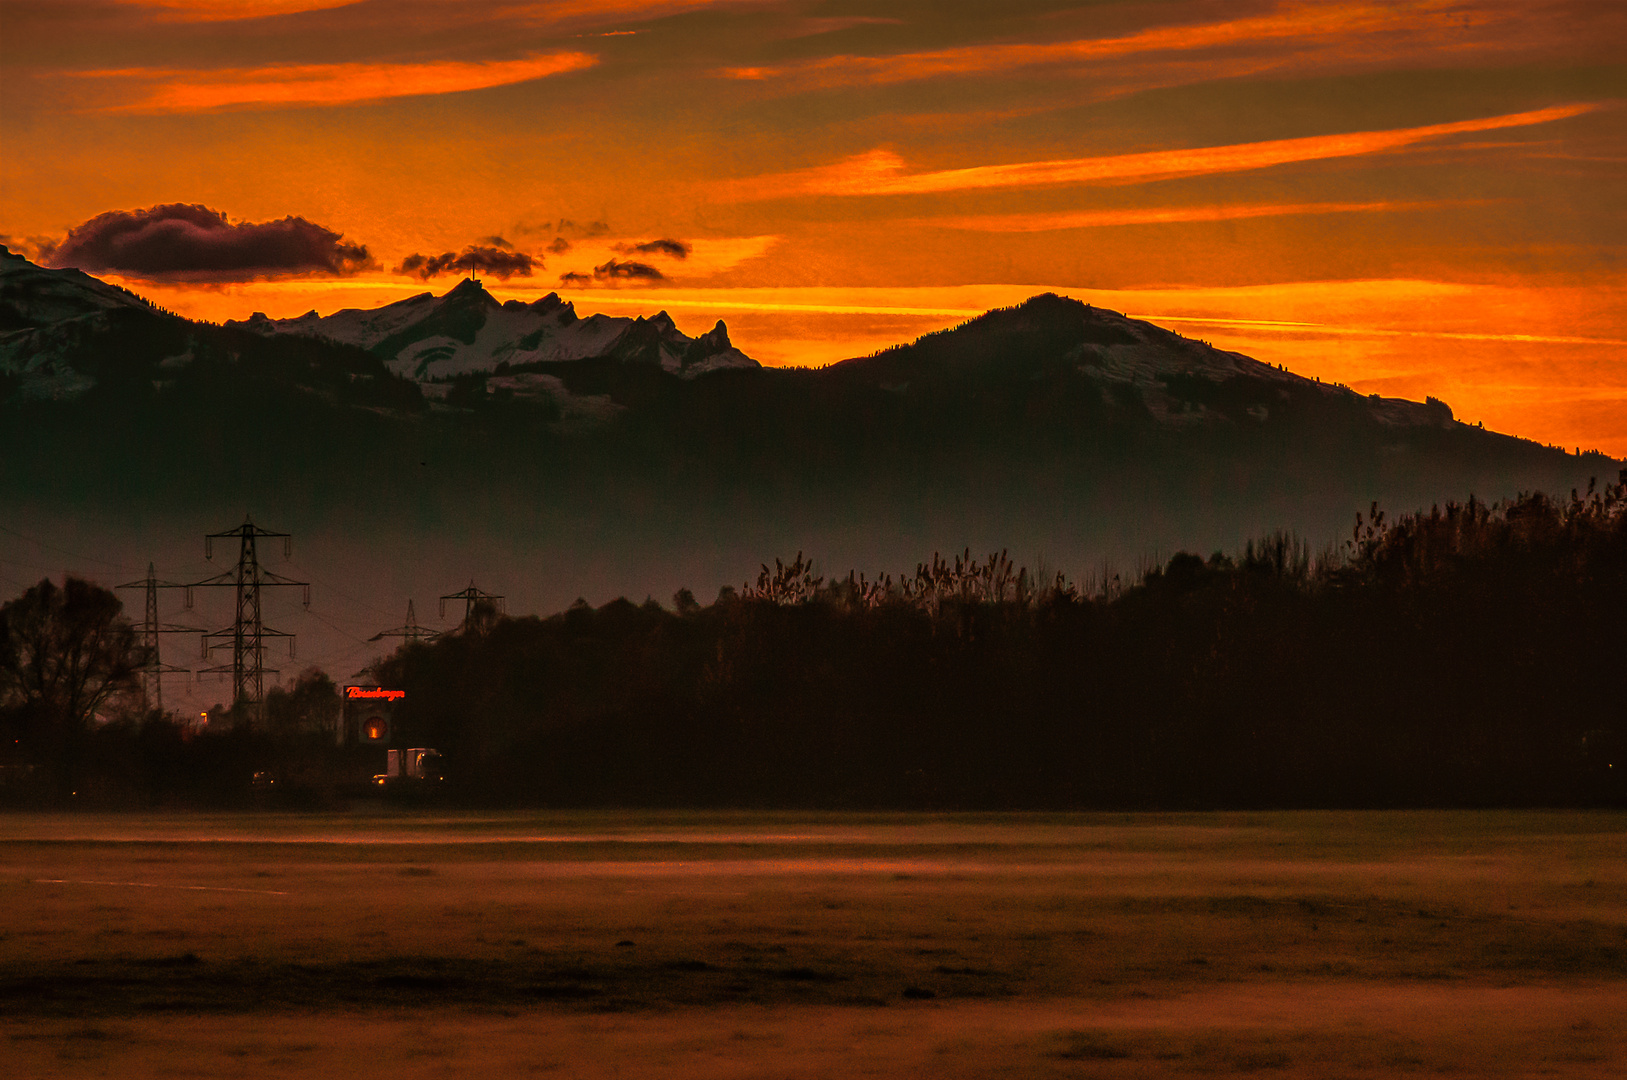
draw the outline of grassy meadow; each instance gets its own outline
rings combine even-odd
[[[412,814],[379,811],[326,815],[0,815],[0,1044],[12,1076],[310,1076],[812,1077],[836,1075],[995,1077],[1528,1075],[1617,1076],[1627,1072],[1627,815],[1598,812],[1352,812],[930,815],[618,813]]]

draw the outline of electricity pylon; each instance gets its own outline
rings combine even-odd
[[[232,626],[203,635],[203,650],[205,658],[212,650],[232,648],[232,664],[202,669],[202,673],[231,673],[233,680],[233,708],[242,705],[260,706],[264,699],[264,673],[278,671],[264,667],[265,639],[270,637],[289,638],[290,658],[294,655],[294,636],[265,626],[261,616],[261,588],[273,586],[303,586],[303,604],[308,610],[310,603],[310,583],[291,580],[264,569],[258,564],[256,543],[259,538],[284,538],[284,557],[291,557],[291,535],[258,528],[247,515],[244,524],[234,529],[206,535],[206,558],[212,559],[212,539],[237,537],[240,544],[239,559],[234,569],[188,586],[188,604],[194,587],[233,587],[236,591],[236,616]],[[209,643],[212,638],[221,640],[215,644]]]
[[[161,588],[185,588],[184,584],[157,580],[153,563],[149,563],[146,579],[115,586],[119,589],[143,588],[145,592],[145,617],[141,629],[144,652],[144,661],[140,668],[143,674],[144,692],[148,702],[162,713],[162,673],[187,672],[191,669],[161,663],[158,634],[165,633],[203,633],[200,628],[160,622],[158,618],[157,590]]]
[[[503,596],[481,591],[471,579],[470,584],[463,590],[440,597],[440,616],[444,619],[446,615],[446,600],[464,599],[466,606],[465,615],[460,628],[466,631],[476,628],[477,615],[488,612],[499,614],[503,612]]]
[[[370,637],[368,641],[378,641],[386,637],[400,637],[404,639],[404,644],[411,644],[420,641],[430,641],[440,636],[440,632],[419,625],[416,620],[413,602],[409,599],[405,625],[382,631]]]

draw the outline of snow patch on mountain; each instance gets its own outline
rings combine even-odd
[[[105,328],[110,313],[124,308],[155,311],[144,299],[75,269],[42,268],[0,244],[0,374],[16,377],[15,390],[22,399],[74,399],[95,385],[95,379],[69,364],[62,353],[70,342]]]
[[[1108,310],[1083,304],[1083,314],[1094,332],[1069,355],[1083,373],[1105,381],[1133,384],[1155,418],[1174,427],[1199,422],[1210,414],[1203,405],[1179,399],[1168,392],[1171,377],[1195,376],[1217,384],[1240,378],[1254,381],[1267,391],[1274,385],[1283,391],[1316,392],[1332,397],[1359,398],[1375,421],[1391,426],[1443,426],[1453,421],[1450,408],[1437,401],[1422,403],[1397,398],[1363,397],[1344,385],[1313,380],[1239,353],[1223,350],[1150,323]],[[1263,401],[1245,407],[1245,414],[1262,423],[1270,416],[1271,402]],[[1038,297],[1073,304],[1080,302],[1058,297]]]
[[[1441,426],[1452,422],[1451,410],[1442,403],[1424,403],[1372,395],[1364,398],[1344,385],[1312,380],[1239,353],[1222,350],[1149,323],[1102,309],[1092,309],[1103,323],[1118,326],[1134,343],[1091,344],[1080,347],[1082,369],[1103,379],[1132,383],[1140,390],[1150,412],[1162,422],[1178,426],[1201,421],[1209,410],[1174,398],[1166,392],[1170,376],[1194,375],[1216,383],[1243,377],[1287,390],[1308,390],[1330,396],[1360,397],[1368,412],[1376,421],[1391,426]],[[1270,415],[1270,405],[1264,402],[1246,407],[1246,414],[1263,423]]]
[[[75,269],[50,269],[37,265],[0,244],[0,334],[49,326],[126,307],[151,310],[151,305],[140,297]]]
[[[665,311],[648,318],[614,317],[598,314],[579,319],[573,304],[552,293],[532,303],[496,301],[477,281],[468,278],[440,297],[425,293],[372,310],[345,309],[323,318],[314,311],[293,319],[273,320],[260,313],[233,324],[266,335],[310,335],[364,348],[382,357],[393,372],[423,382],[464,374],[495,371],[503,363],[510,367],[605,358],[632,363],[649,362],[686,379],[726,368],[753,368],[761,366],[732,346],[723,323],[696,339],[681,333]]]
[[[992,310],[951,329],[926,335],[915,342],[841,362],[834,369],[896,393],[912,393],[913,385],[943,385],[961,380],[1044,380],[1069,371],[1094,383],[1105,406],[1141,408],[1164,427],[1266,423],[1282,408],[1305,398],[1346,399],[1355,410],[1382,424],[1400,427],[1451,425],[1451,411],[1442,403],[1364,397],[1341,385],[1319,382],[1134,318],[1049,292],[1011,307]]]

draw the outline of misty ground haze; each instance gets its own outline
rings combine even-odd
[[[404,814],[6,816],[0,846],[0,894],[12,915],[0,945],[0,984],[10,1059],[38,1075],[172,1075],[179,1066],[246,1076],[492,1074],[807,1077],[868,1070],[887,1076],[1395,1076],[1614,1076],[1622,1069],[1626,892],[1620,815],[1570,812],[1296,813],[1202,815]]]

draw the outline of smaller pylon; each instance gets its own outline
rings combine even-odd
[[[159,633],[202,633],[199,628],[159,622],[157,608],[157,590],[161,588],[186,588],[184,584],[157,580],[154,565],[150,562],[146,579],[115,586],[119,589],[142,588],[145,592],[145,612],[142,626],[143,662],[139,669],[143,674],[144,691],[150,705],[162,713],[162,673],[189,673],[191,669],[162,663],[160,658]]]
[[[387,637],[402,637],[405,645],[421,641],[430,641],[440,636],[440,632],[419,625],[416,620],[413,601],[409,599],[405,625],[382,631],[370,637],[368,641],[378,641]]]
[[[504,606],[504,596],[481,591],[471,579],[470,584],[463,590],[440,597],[440,617],[446,618],[446,600],[464,599],[466,606],[465,613],[461,626],[465,631],[476,628],[481,619],[503,614]]]

